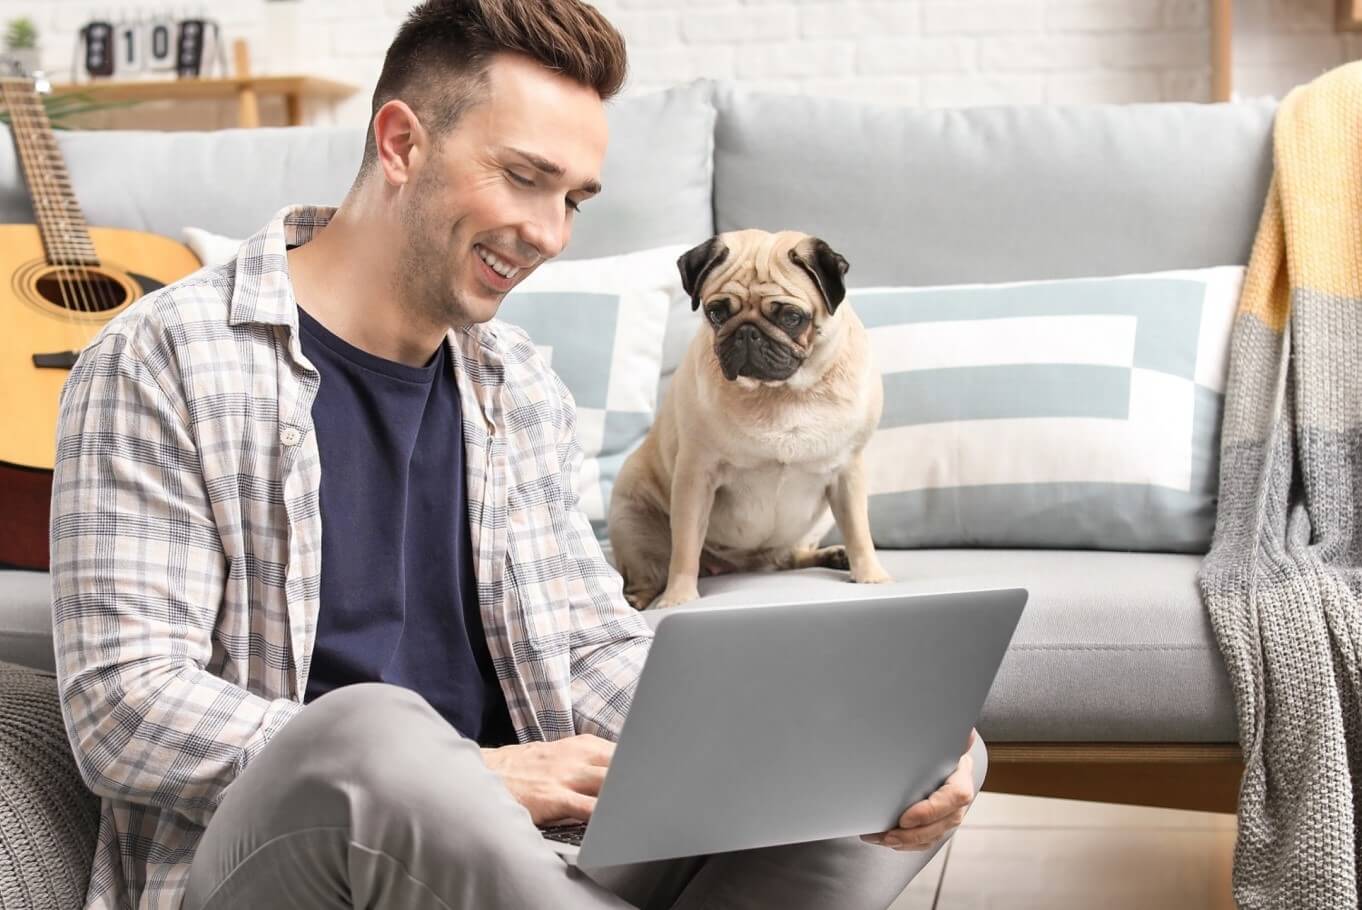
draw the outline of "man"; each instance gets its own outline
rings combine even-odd
[[[532,907],[718,906],[885,907],[926,860],[921,852],[957,826],[975,791],[977,745],[938,793],[908,811],[891,834],[617,869],[595,882],[571,869],[540,839],[535,824],[590,815],[650,641],[647,627],[622,599],[619,579],[603,559],[572,491],[579,460],[571,398],[522,332],[491,320],[507,290],[568,243],[577,207],[597,192],[607,136],[603,102],[620,89],[626,65],[621,37],[593,8],[575,0],[431,0],[413,11],[386,55],[360,175],[339,209],[288,208],[244,245],[233,264],[196,274],[137,303],[82,355],[63,394],[52,534],[57,649],[65,716],[83,778],[104,800],[89,906],[165,908]]]

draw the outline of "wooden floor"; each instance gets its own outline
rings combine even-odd
[[[1156,809],[984,793],[979,796],[962,828],[889,910],[1128,910],[1183,910],[1234,910],[1230,884],[1235,832],[1234,815]]]

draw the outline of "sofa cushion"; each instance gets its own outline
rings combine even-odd
[[[282,208],[293,203],[338,204],[352,184],[363,152],[365,130],[356,128],[304,127],[200,132],[112,131],[62,131],[57,138],[88,224],[150,231],[179,240],[184,226],[195,226],[227,236],[249,236]],[[703,239],[712,232],[712,150],[714,113],[708,85],[697,83],[657,93],[618,99],[607,106],[611,142],[601,177],[605,192],[585,205],[564,258],[590,258]],[[0,126],[0,223],[31,223],[32,209],[16,167],[13,143],[7,127]]]
[[[1031,592],[1027,605],[977,724],[986,741],[1238,742],[1232,692],[1195,581],[1200,558],[1192,555],[1048,550],[880,550],[879,557],[900,590],[917,593],[1022,586]],[[713,606],[880,596],[888,592],[885,586],[853,586],[844,573],[821,569],[784,573],[748,574],[700,579],[701,600],[675,609],[702,609]],[[667,611],[651,610],[643,614],[654,626]]]
[[[743,228],[798,229],[820,236],[850,260],[849,287],[943,284],[1124,274],[1247,262],[1272,168],[1270,130],[1276,103],[1269,99],[1226,105],[1178,104],[1027,106],[938,110],[850,102],[842,99],[766,94],[726,83],[716,86],[715,219],[719,231]]]
[[[866,329],[884,384],[884,414],[864,453],[872,535],[880,548],[969,547],[1032,547],[1204,553],[1210,548],[1218,486],[1219,434],[1231,329],[1245,270],[1239,265],[1138,275],[914,288],[856,289],[847,296]]]
[[[983,709],[978,728],[987,739],[1000,741],[1237,742],[1233,695],[1195,581],[1201,558],[1193,555],[1046,550],[880,550],[879,557],[901,591],[924,592],[1020,586],[1030,590],[1029,602]],[[884,595],[886,586],[850,586],[844,573],[821,569],[782,573],[747,574],[700,579],[701,600],[676,609]],[[46,574],[0,571],[0,659],[51,668],[52,653]],[[667,611],[649,610],[643,615],[654,626]]]
[[[50,578],[47,573],[24,571],[0,570],[0,662],[7,662],[51,671],[54,667],[53,630]]]

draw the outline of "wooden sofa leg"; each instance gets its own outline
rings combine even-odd
[[[1235,812],[1243,767],[1238,744],[1152,743],[1001,743],[988,743],[989,765],[983,790],[993,792],[1213,812]]]

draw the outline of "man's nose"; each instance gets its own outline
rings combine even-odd
[[[567,242],[570,232],[567,221],[566,209],[561,207],[552,212],[548,207],[538,207],[534,213],[521,224],[520,235],[522,242],[533,246],[541,259],[546,260],[554,258],[561,253]]]

